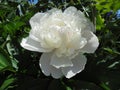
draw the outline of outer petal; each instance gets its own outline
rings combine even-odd
[[[61,71],[61,69],[57,69],[54,67],[50,65],[50,61],[51,59],[52,53],[43,53],[40,59],[40,66],[42,70],[43,73],[47,76],[49,76],[51,74],[53,78],[57,78],[55,79],[62,77],[63,75]]]
[[[47,11],[47,14],[48,12],[51,16],[51,14],[62,10],[55,8],[52,9]]]
[[[25,38],[23,38],[21,44],[22,47],[28,50],[32,51],[43,52],[47,52],[52,51],[50,49],[46,49],[41,47],[40,44],[40,42],[38,42],[29,37]]]
[[[62,68],[62,70],[63,74],[67,77],[65,78],[70,78],[74,76],[78,73],[82,71],[84,68],[87,60],[85,56],[80,54],[76,56],[72,61],[73,62],[73,66],[72,67],[68,67]]]
[[[37,22],[39,24],[41,19],[45,16],[47,15],[44,13],[37,13],[30,19],[30,23],[33,29],[36,25]]]
[[[45,21],[46,18],[47,20],[48,14],[42,13],[37,13],[30,19],[29,23],[30,21],[31,28],[30,35],[32,35],[40,40],[40,36],[43,29],[42,30],[43,26],[42,28],[42,22]]]
[[[86,18],[86,24],[85,22],[86,26],[84,29],[84,30],[88,30],[94,32],[96,32],[95,26],[94,25],[90,20]]]
[[[69,8],[65,9],[64,13],[67,14],[74,14],[78,11],[77,10],[75,7],[71,6],[72,7],[67,7]]]
[[[81,50],[81,52],[92,53],[94,53],[97,48],[99,45],[98,39],[95,34],[92,34],[94,33],[90,31],[86,31],[82,34],[84,35],[82,36],[86,38],[88,42],[87,43]]]
[[[69,66],[73,66],[72,61],[67,57],[57,57],[54,53],[51,59],[50,65],[54,66],[56,68],[65,67]]]

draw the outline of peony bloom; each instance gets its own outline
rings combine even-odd
[[[59,78],[63,76],[67,77],[65,78],[70,78],[74,76],[78,73],[82,71],[84,69],[86,62],[86,57],[82,54],[87,53],[94,53],[97,48],[99,44],[98,39],[94,33],[92,32],[95,31],[93,24],[88,20],[82,12],[71,6],[64,10],[64,12],[56,8],[50,10],[44,13],[36,13],[30,20],[31,30],[28,37],[24,38],[21,43],[21,46],[24,48],[32,51],[43,52],[43,53],[40,59],[40,66],[42,70],[43,73],[47,76],[51,75],[54,78]]]

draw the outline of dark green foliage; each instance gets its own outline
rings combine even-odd
[[[120,19],[117,19],[115,15],[116,11],[120,8],[120,1],[118,0],[63,0],[51,0],[51,2],[47,0],[39,0],[39,2],[38,3],[34,5],[30,5],[27,1],[23,0],[1,0],[0,7],[0,90],[119,90],[120,88]],[[85,13],[86,17],[87,17],[93,22],[96,27],[96,35],[98,36],[100,44],[98,49],[97,50],[94,54],[85,54],[88,59],[87,62],[85,69],[80,73],[70,79],[63,78],[56,80],[49,76],[49,77],[43,75],[39,66],[39,59],[41,55],[41,53],[39,53],[28,51],[24,49],[20,46],[21,39],[26,36],[27,36],[30,30],[29,19],[37,12],[43,11],[43,12],[54,7],[56,7],[64,10],[64,9],[69,6],[74,6],[76,7]],[[20,13],[18,6],[19,5],[20,6],[22,13]],[[111,11],[112,13],[109,15],[107,14]]]

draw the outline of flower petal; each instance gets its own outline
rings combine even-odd
[[[64,13],[67,14],[74,14],[78,11],[77,10],[75,7],[71,6],[72,7],[67,7],[69,8],[65,9]]]
[[[65,67],[69,66],[73,66],[72,61],[67,57],[57,57],[54,53],[53,56],[52,55],[50,65],[54,66],[56,68]]]
[[[85,31],[83,35],[83,37],[85,37],[86,38],[88,42],[87,43],[81,50],[83,52],[90,53],[94,53],[97,48],[99,45],[98,39],[95,34],[92,33],[94,32],[89,31]]]
[[[51,74],[53,78],[57,78],[55,79],[62,77],[63,75],[61,71],[61,69],[57,69],[51,65],[50,66],[50,61],[52,54],[53,53],[43,53],[40,59],[40,66],[43,73],[47,76],[49,76]]]
[[[32,51],[43,52],[47,52],[52,51],[50,49],[46,49],[41,47],[40,44],[40,42],[38,42],[29,37],[25,38],[23,38],[21,44],[22,47],[28,50]]]
[[[37,23],[39,24],[41,19],[41,17],[42,19],[44,15],[45,17],[45,13],[37,13],[30,19],[30,23],[32,27],[36,26],[36,22]]]
[[[54,8],[52,9],[47,11],[47,14],[48,12],[51,16],[51,14],[59,11],[61,12],[61,10],[56,8]]]
[[[73,64],[73,66],[72,67],[68,67],[62,68],[62,71],[66,78],[70,78],[74,76],[78,73],[82,71],[84,68],[87,60],[85,56],[80,54],[78,55],[72,60]]]
[[[48,14],[42,13],[37,13],[30,19],[29,23],[30,21],[31,28],[30,32],[30,36],[32,36],[36,38],[40,41],[41,40],[40,35],[41,37],[41,33],[43,29],[42,24],[43,26],[42,22],[45,21],[46,17],[47,19]]]

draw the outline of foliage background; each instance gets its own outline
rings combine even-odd
[[[0,0],[0,90],[120,90],[120,12],[117,12],[118,9],[120,9],[120,1],[118,0],[48,0],[38,0],[38,2],[33,0]],[[54,79],[51,77],[47,77],[42,74],[39,65],[39,58],[41,54],[41,53],[34,52],[28,51],[24,49],[20,46],[20,43],[22,38],[27,36],[31,27],[30,27],[29,23],[29,19],[37,12],[43,12],[48,10],[54,7],[56,7],[64,10],[64,9],[69,6],[74,6],[85,13],[87,17],[91,19],[91,20],[94,24],[96,28],[96,35],[97,35],[99,39],[100,45],[96,52],[93,54],[85,54],[88,58],[86,66],[84,70],[80,73],[70,79],[63,78],[59,79]]]

